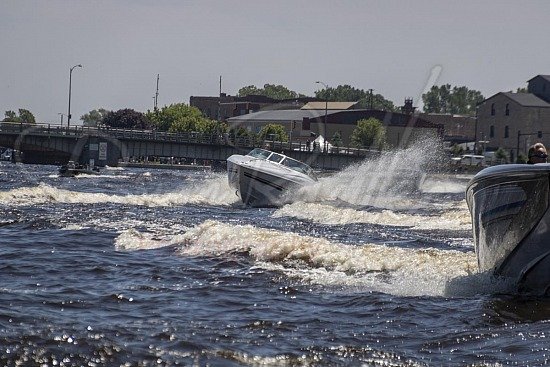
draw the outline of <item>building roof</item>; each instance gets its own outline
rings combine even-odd
[[[538,75],[534,77],[527,81],[529,82],[539,77],[540,77],[548,81],[550,81],[550,75]]]
[[[521,105],[527,107],[550,107],[550,104],[534,94],[530,93],[519,93],[505,92],[504,95]]]
[[[230,122],[263,121],[270,121],[274,122],[281,121],[302,121],[304,117],[309,118],[318,118],[325,115],[325,110],[313,110],[294,109],[290,110],[268,110],[251,113],[229,118],[227,122],[232,123]],[[343,111],[341,110],[332,110],[327,112],[328,115]]]
[[[301,109],[312,109],[316,110],[317,109],[325,109],[325,107],[329,110],[345,110],[350,109],[358,103],[356,102],[321,102],[317,101],[315,102],[309,102],[302,107]]]
[[[480,103],[484,103],[500,95],[503,95],[508,98],[524,107],[550,107],[550,103],[549,103],[538,97],[534,94],[530,93],[522,93],[504,92],[500,92],[488,98]]]

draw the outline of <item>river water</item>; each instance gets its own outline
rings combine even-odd
[[[0,365],[85,366],[172,366],[176,365],[221,366],[457,366],[544,365],[550,361],[550,300],[515,295],[510,286],[478,272],[471,234],[470,216],[463,196],[469,176],[427,174],[418,188],[399,185],[399,172],[414,165],[410,152],[393,153],[337,173],[322,176],[317,184],[298,192],[292,203],[279,208],[246,208],[228,187],[226,174],[212,172],[105,168],[99,176],[58,178],[57,167],[0,162]]]

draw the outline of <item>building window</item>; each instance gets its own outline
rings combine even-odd
[[[495,130],[494,125],[491,125],[490,128],[490,138],[494,138],[495,134]]]
[[[504,137],[505,138],[509,138],[509,126],[505,126]]]
[[[509,116],[510,111],[509,110],[509,104],[506,104],[505,115],[508,116]]]
[[[494,116],[495,114],[495,105],[493,102],[491,105],[491,115]]]

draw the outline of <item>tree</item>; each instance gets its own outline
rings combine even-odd
[[[86,114],[82,115],[80,118],[83,122],[83,126],[97,127],[99,123],[100,124],[110,111],[107,110],[102,108],[98,108],[100,109],[95,109]]]
[[[18,109],[19,115],[13,111],[5,111],[5,118],[2,120],[5,122],[11,122],[28,123],[33,124],[36,122],[34,116],[29,110],[25,109]]]
[[[20,122],[19,119],[19,118],[16,113],[16,112],[9,110],[10,111],[5,111],[5,117],[3,120],[3,122]]]
[[[304,95],[298,93],[290,90],[284,86],[280,85],[269,84],[265,84],[263,88],[260,89],[253,85],[241,88],[238,92],[238,96],[243,97],[249,95],[260,95],[280,100],[285,99],[291,99],[300,97],[304,97]]]
[[[386,132],[382,122],[375,118],[371,118],[367,119],[362,119],[357,122],[357,126],[352,133],[351,138],[351,145],[358,148],[374,148],[383,149],[386,142]]]
[[[102,119],[102,124],[115,128],[130,129],[151,129],[151,123],[147,117],[142,113],[136,111],[132,109],[121,109],[121,110],[108,112],[106,116]]]
[[[381,94],[373,94],[372,90],[364,91],[365,90],[355,88],[349,85],[339,85],[335,88],[330,87],[328,88],[324,88],[318,91],[315,91],[315,97],[329,101],[338,102],[336,101],[345,102],[358,102],[357,107],[365,109],[374,109],[391,111],[395,111],[396,108],[393,102],[386,99]]]
[[[464,151],[463,147],[457,144],[454,144],[451,149],[452,155],[456,157],[462,155]]]
[[[264,95],[262,90],[253,85],[249,85],[251,86],[248,86],[240,88],[237,94],[238,96],[243,97],[249,95]]]
[[[449,84],[438,86],[434,86],[426,93],[421,96],[424,104],[424,112],[431,113],[446,113],[451,114],[474,115],[477,105],[484,100],[484,98],[480,91],[471,90],[464,86],[460,87],[453,87]]]
[[[502,162],[506,163],[508,160],[508,155],[506,151],[503,148],[499,147],[495,152],[495,158],[498,159],[499,163],[503,163]]]
[[[165,106],[161,110],[149,111],[146,115],[158,131],[181,132],[210,132],[214,130],[226,130],[220,122],[217,127],[212,121],[203,116],[202,112],[198,108],[187,105],[184,103],[178,103]]]
[[[342,145],[342,140],[340,131],[336,131],[333,135],[333,136],[331,140],[331,144],[336,147],[338,147]]]
[[[517,157],[516,163],[520,164],[524,164],[528,162],[528,157],[523,153],[519,153]]]
[[[277,124],[267,124],[262,127],[259,133],[260,140],[271,140],[283,142],[288,142],[288,135],[283,125]]]

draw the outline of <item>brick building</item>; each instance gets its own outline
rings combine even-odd
[[[515,161],[519,153],[526,155],[529,145],[540,142],[550,146],[550,75],[538,75],[528,81],[527,93],[500,92],[486,99],[478,105],[476,139],[478,141],[486,141],[488,150],[495,150],[501,147],[508,153],[511,161]]]
[[[433,114],[423,113],[418,116],[433,123],[443,125],[444,129],[444,135],[443,140],[451,143],[452,144],[457,144],[471,142],[475,141],[476,135],[475,133],[476,129],[476,118],[473,116],[469,116],[446,114]]]

